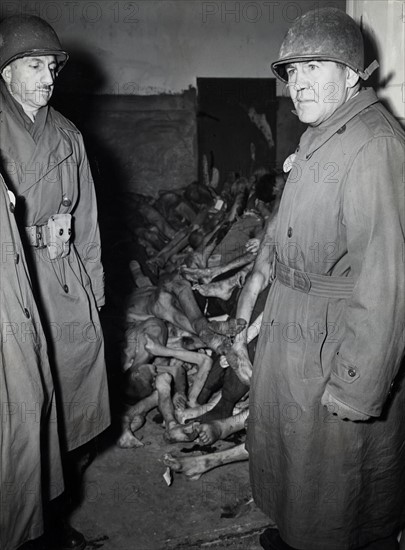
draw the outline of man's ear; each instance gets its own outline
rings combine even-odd
[[[356,86],[356,85],[359,81],[360,77],[359,76],[354,70],[349,67],[346,67],[346,80],[348,88],[352,88]]]
[[[11,69],[10,65],[7,65],[3,70],[1,73],[1,75],[4,80],[7,84],[10,84],[11,80]]]

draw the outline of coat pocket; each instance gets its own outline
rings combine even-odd
[[[303,364],[303,379],[311,379],[323,377],[329,378],[336,354],[336,352],[339,348],[341,340],[340,320],[344,305],[328,300],[311,297],[308,306],[308,312],[311,312],[307,319],[306,334],[306,343]]]
[[[327,337],[327,332],[326,327],[322,327],[319,323],[315,323],[311,326],[310,324],[307,328],[306,342],[303,361],[303,379],[310,379],[319,378],[324,376],[324,371],[322,357],[322,352],[324,348]]]
[[[332,375],[338,378],[347,384],[351,384],[358,379],[360,375],[356,366],[352,363],[347,361],[338,355],[333,366]]]

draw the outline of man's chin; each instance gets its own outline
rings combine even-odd
[[[51,97],[51,94],[50,94],[37,99],[35,100],[36,101],[31,103],[31,106],[37,109],[41,108],[47,105]]]
[[[305,124],[312,125],[316,123],[317,119],[317,118],[314,114],[302,109],[296,109],[297,114],[300,121]]]
[[[311,125],[315,123],[314,117],[309,116],[309,115],[297,112],[299,120],[303,123],[306,124]]]

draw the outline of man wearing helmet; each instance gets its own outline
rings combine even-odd
[[[48,105],[53,92],[56,76],[68,59],[53,28],[37,16],[10,16],[0,22],[0,111],[0,164],[8,187],[17,196],[16,213],[33,282],[34,291],[46,335],[57,403],[59,428],[66,487],[72,489],[78,481],[74,473],[84,445],[107,427],[110,421],[103,343],[97,310],[104,304],[103,269],[100,260],[100,246],[95,191],[81,134],[72,123]],[[48,508],[54,513],[48,519],[51,530],[47,539],[53,548],[82,549],[85,545],[84,537],[66,523],[67,506],[53,502]]]
[[[404,240],[405,223],[403,170],[404,130],[379,101],[373,90],[360,88],[360,79],[366,80],[378,64],[374,63],[365,71],[362,35],[354,21],[343,12],[334,8],[324,8],[306,13],[295,21],[281,46],[280,59],[271,65],[275,75],[288,85],[298,118],[309,125],[284,170],[291,169],[281,202],[275,240],[276,258],[273,267],[267,266],[274,279],[266,306],[252,374],[248,436],[251,479],[255,501],[275,522],[278,529],[267,529],[259,539],[264,549],[339,550],[389,550],[398,548],[396,537],[404,523],[405,441],[405,385],[403,377],[405,299]]]

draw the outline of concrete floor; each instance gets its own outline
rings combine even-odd
[[[198,548],[241,550],[259,550],[258,536],[270,521],[257,509],[251,498],[247,461],[223,466],[206,473],[197,481],[188,480],[183,474],[174,474],[172,486],[167,486],[162,476],[165,470],[162,458],[167,451],[177,456],[190,456],[190,451],[198,452],[199,447],[193,443],[167,445],[162,438],[163,429],[159,423],[158,413],[156,409],[149,414],[146,424],[138,433],[143,438],[144,448],[122,450],[115,446],[111,430],[104,435],[100,442],[105,449],[101,451],[85,472],[83,501],[72,517],[72,524],[84,533],[88,541],[88,548],[108,550],[193,550]],[[234,444],[228,441],[215,443],[212,450],[221,450]]]

